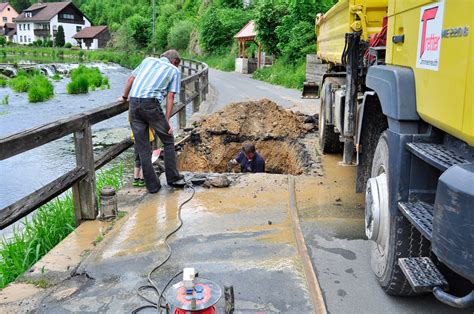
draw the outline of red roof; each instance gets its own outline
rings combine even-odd
[[[255,30],[255,24],[253,20],[250,20],[247,25],[242,28],[234,37],[235,38],[241,38],[256,37],[257,35],[256,31]]]
[[[107,26],[92,26],[90,27],[86,27],[84,28],[73,36],[73,38],[78,39],[90,39],[94,38],[104,31],[107,30]]]
[[[16,18],[16,22],[20,21],[24,22],[33,21],[31,22],[38,21],[49,21],[60,12],[68,6],[70,5],[74,6],[73,2],[67,1],[69,2],[60,2],[38,3],[34,4],[25,10]],[[34,12],[37,11],[32,17],[26,17],[25,12]]]
[[[0,3],[0,12],[1,12],[10,4],[7,2],[5,3]]]

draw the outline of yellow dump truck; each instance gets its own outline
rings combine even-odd
[[[431,292],[442,302],[457,307],[474,306],[474,28],[474,0],[340,0],[325,15],[318,15],[316,22],[317,54],[325,71],[319,83],[321,105],[319,118],[320,146],[325,153],[343,152],[343,164],[357,166],[356,190],[366,193],[365,225],[367,237],[371,240],[371,267],[383,290],[389,294],[402,295]]]

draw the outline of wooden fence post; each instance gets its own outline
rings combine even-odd
[[[208,70],[206,70],[203,74],[201,78],[202,78],[203,83],[201,83],[202,85],[201,84],[202,91],[201,90],[202,96],[202,100],[206,100],[207,99],[208,87],[209,82],[208,81]],[[204,87],[202,87],[203,86],[204,84]]]
[[[184,105],[182,109],[178,112],[178,125],[180,129],[184,129],[186,126],[186,105],[185,101],[186,101],[185,97],[186,93],[185,92],[186,86],[181,85],[181,88],[179,98],[179,102]]]
[[[82,219],[95,219],[98,211],[97,205],[96,186],[95,171],[94,158],[91,127],[88,122],[86,122],[83,130],[74,132],[75,152],[77,166],[83,168],[87,171],[87,175],[80,181],[73,185],[73,190],[74,204],[76,216],[76,220],[79,221]]]
[[[200,74],[196,74],[200,76],[198,78],[194,83],[194,92],[198,94],[193,100],[193,113],[198,112],[200,107],[202,97],[201,84],[200,85],[201,80],[201,76]]]

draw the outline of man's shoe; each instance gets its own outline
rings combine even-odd
[[[184,187],[186,184],[186,180],[185,182],[184,178],[180,178],[182,179],[179,179],[171,183],[169,183],[170,186],[175,187]]]
[[[132,186],[136,187],[140,187],[139,186],[140,179],[136,178],[135,177],[133,183],[132,181]]]
[[[149,191],[151,190],[147,191],[151,194],[154,194],[158,192],[160,192],[158,191],[162,188],[161,187],[160,185],[159,188],[157,190]]]
[[[146,184],[145,183],[144,179],[139,179],[138,182],[137,186],[140,187],[145,187]]]

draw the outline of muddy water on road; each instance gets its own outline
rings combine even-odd
[[[322,176],[301,176],[296,178],[296,189],[299,212],[302,218],[321,219],[337,218],[352,219],[359,219],[363,218],[364,208],[364,194],[355,194],[355,167],[350,167],[340,166],[341,156],[337,155],[323,155],[321,159]]]

